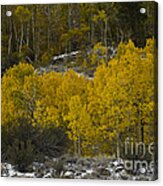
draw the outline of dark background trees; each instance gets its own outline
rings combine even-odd
[[[154,2],[118,3],[113,2],[111,3],[69,4],[43,5],[6,5],[2,6],[2,75],[5,70],[14,64],[16,64],[20,61],[24,60],[32,64],[36,67],[49,64],[53,56],[79,50],[85,52],[91,50],[94,45],[100,42],[106,47],[111,46],[117,47],[120,41],[126,42],[130,38],[135,42],[136,46],[145,46],[146,39],[155,35],[154,22],[154,13],[155,9]],[[145,14],[140,14],[140,8],[143,7],[147,10]],[[12,11],[12,16],[8,17],[6,15],[6,11]]]

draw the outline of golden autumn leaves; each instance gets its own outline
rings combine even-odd
[[[75,146],[71,147],[74,153],[80,155],[84,155],[111,154],[116,153],[114,146],[118,152],[121,143],[127,136],[132,136],[137,141],[141,140],[148,144],[154,139],[154,125],[156,125],[154,117],[155,106],[154,81],[155,83],[154,70],[155,62],[154,47],[154,39],[148,39],[144,48],[139,48],[135,47],[133,42],[129,41],[127,44],[121,43],[118,48],[117,55],[111,60],[107,64],[103,61],[97,68],[92,81],[82,76],[80,76],[71,69],[63,74],[55,72],[45,73],[39,76],[32,66],[28,64],[22,63],[9,69],[4,75],[2,79],[2,125],[9,127],[16,125],[21,125],[19,118],[25,117],[33,127],[39,125],[44,128],[48,126],[61,127],[66,129],[69,138]],[[98,59],[92,56],[92,63]]]

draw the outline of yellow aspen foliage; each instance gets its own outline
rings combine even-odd
[[[56,99],[60,115],[63,117],[63,116],[67,115],[68,111],[68,103],[71,98],[72,97],[76,95],[77,95],[81,96],[81,100],[84,101],[86,100],[86,94],[87,92],[86,87],[87,81],[84,77],[80,76],[72,70],[69,70],[64,74],[62,78],[62,82],[58,88],[56,94]]]
[[[156,63],[155,56],[155,43],[154,39],[148,39],[144,48],[137,48],[131,40],[127,43],[120,43],[117,51],[117,55],[107,63],[104,63],[104,59],[100,58],[99,51],[103,56],[106,50],[99,44],[94,48],[96,52],[92,53],[90,57],[93,65],[98,64],[92,80],[78,74],[71,69],[64,73],[51,72],[40,75],[36,73],[31,65],[22,63],[7,70],[2,79],[2,125],[20,125],[19,118],[26,118],[31,125],[38,125],[41,127],[64,127],[69,138],[73,144],[73,153],[80,155],[88,155],[90,156],[102,154],[112,155],[115,151],[118,158],[120,155],[120,148],[125,139],[130,136],[136,141],[141,141],[147,144],[151,143],[154,139],[155,126],[157,125],[155,117],[155,111],[157,107],[156,103],[155,70]]]
[[[57,90],[59,87],[62,81],[62,75],[61,73],[49,72],[51,73],[46,73],[41,77],[40,78],[41,83],[40,87],[41,91],[40,92],[40,97],[38,101],[37,99],[36,106],[34,112],[33,125],[39,124],[40,125],[43,127],[45,127],[49,125],[54,125],[54,126],[58,125],[59,113],[58,105],[57,100]]]
[[[71,98],[68,104],[69,108],[69,110],[68,114],[63,118],[69,122],[67,127],[68,129],[68,135],[70,139],[74,141],[74,149],[75,153],[78,153],[78,155],[84,154],[84,155],[88,154],[87,149],[88,151],[88,146],[91,145],[90,140],[92,136],[93,128],[92,129],[91,119],[89,115],[85,104],[82,104],[81,100],[79,95],[78,95],[71,97]]]
[[[149,133],[152,138],[154,138],[154,125],[157,125],[154,121],[155,102],[154,87],[154,76],[155,72],[154,71],[155,62],[154,55],[155,57],[154,49],[155,45],[153,39],[149,39],[145,48],[144,49],[135,47],[133,42],[129,40],[128,44],[120,43],[117,54],[115,58],[108,62],[108,65],[102,65],[98,67],[95,73],[94,82],[93,86],[89,92],[89,104],[88,106],[91,117],[93,121],[98,127],[104,131],[108,131],[108,139],[112,138],[118,142],[116,143],[121,143],[120,136],[126,136],[126,131],[128,131],[128,135],[134,136],[138,141],[142,140],[144,142],[149,143],[152,139],[149,139]],[[104,125],[106,127],[101,127]]]
[[[34,74],[34,69],[32,66],[32,65],[21,63],[20,64],[16,66],[16,65],[12,68],[8,69],[6,73],[4,75],[2,79],[2,125],[14,123],[16,124],[18,119],[24,114],[28,117],[28,113],[30,110],[30,106],[27,99],[28,99],[26,94],[27,86],[25,85],[27,82],[34,83],[32,80],[26,82],[26,77],[31,76],[31,78]],[[24,108],[25,104],[28,104],[28,107]],[[31,92],[31,87],[29,89]],[[39,85],[36,82],[37,86]]]

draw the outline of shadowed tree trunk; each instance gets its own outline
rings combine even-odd
[[[8,54],[9,56],[11,52],[12,40],[12,21],[10,17],[9,25],[10,29],[10,33],[8,41]]]
[[[21,53],[22,49],[23,42],[24,32],[24,27],[22,21],[21,24],[21,31],[20,42],[19,49],[19,53]]]

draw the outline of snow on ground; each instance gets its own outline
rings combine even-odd
[[[4,177],[22,177],[31,178],[35,177],[35,173],[34,172],[28,173],[30,172],[23,173],[16,170],[15,167],[10,164],[6,163],[1,163],[1,176]]]
[[[69,53],[59,54],[61,55],[55,56],[53,57],[53,61],[54,61],[66,58],[66,57],[70,57],[75,56],[81,52],[79,51],[73,51]]]
[[[31,172],[28,171],[24,173],[25,172],[20,172],[16,170],[16,166],[14,166],[8,163],[1,163],[1,173],[2,177],[12,177],[35,178],[61,178],[82,179],[103,179],[112,180],[110,179],[118,180],[122,179],[123,180],[153,180],[154,178],[154,174],[155,173],[150,170],[143,168],[143,170],[137,170],[136,174],[135,172],[131,173],[131,171],[127,171],[124,166],[124,161],[121,159],[110,159],[102,157],[103,158],[85,158],[61,157],[63,158],[58,158],[48,159],[48,157],[44,163],[34,162],[32,164],[30,170]]]

